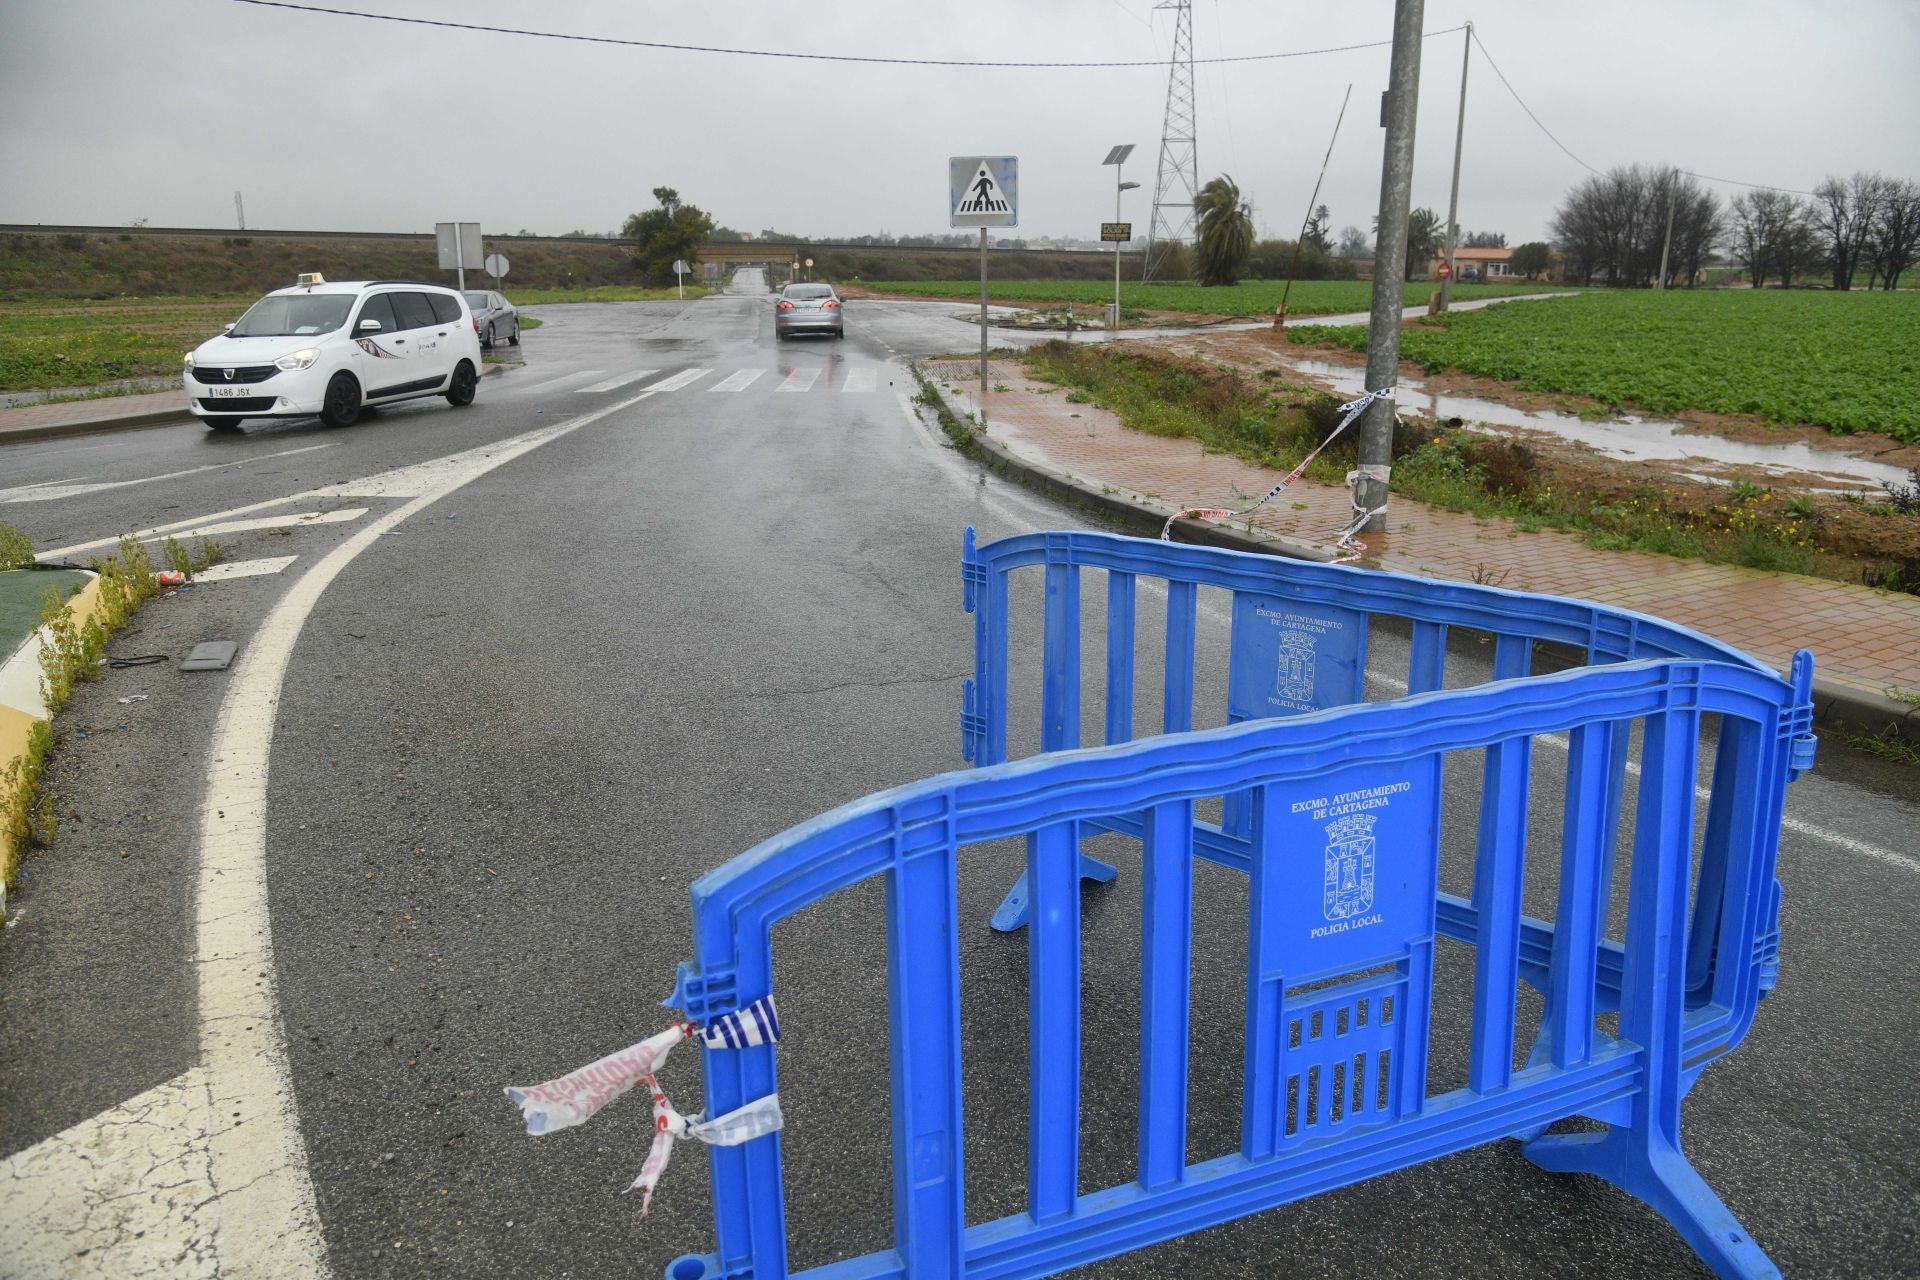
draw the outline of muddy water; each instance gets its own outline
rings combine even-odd
[[[1682,434],[1684,423],[1633,416],[1597,421],[1554,411],[1530,411],[1476,398],[1428,391],[1421,379],[1402,377],[1395,399],[1403,409],[1442,421],[1458,419],[1474,429],[1544,433],[1591,447],[1605,456],[1622,460],[1693,463],[1697,468],[1682,472],[1700,480],[1728,483],[1755,475],[1801,488],[1877,492],[1882,482],[1900,483],[1908,478],[1905,470],[1838,451],[1819,449],[1803,443],[1757,444],[1708,435]],[[1273,359],[1345,396],[1362,393],[1364,369],[1275,353]]]

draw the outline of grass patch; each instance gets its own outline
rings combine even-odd
[[[1230,287],[1204,287],[1192,285],[1124,283],[1122,290],[1123,319],[1135,319],[1142,310],[1174,311],[1228,317],[1271,316],[1280,303],[1285,281],[1245,281]],[[1064,280],[989,280],[990,300],[1004,303],[1069,302],[1103,304],[1114,300],[1111,282]],[[1288,303],[1289,315],[1325,315],[1368,310],[1371,298],[1371,282],[1352,280],[1294,281]],[[862,280],[863,288],[905,296],[978,299],[978,281],[892,281]],[[1517,284],[1455,285],[1454,296],[1462,300],[1559,291],[1566,286]],[[1409,286],[1408,296],[1411,301],[1424,285]]]
[[[1019,357],[1030,377],[1067,386],[1067,403],[1092,403],[1111,410],[1129,427],[1158,435],[1194,438],[1213,449],[1268,466],[1288,469],[1323,439],[1338,421],[1337,397],[1293,385],[1259,383],[1230,370],[1148,349],[1113,350],[1104,345],[1051,341],[1030,349]],[[1308,475],[1338,483],[1348,464],[1334,459],[1339,446],[1315,462]]]
[[[238,319],[258,296],[236,296],[215,298],[168,298],[0,304],[0,391],[81,387],[126,379],[180,377],[183,353],[221,332],[223,326]]]
[[[1520,533],[1559,527],[1599,549],[1642,552],[1853,581],[1859,571],[1821,548],[1822,518],[1812,505],[1751,486],[1746,490],[1604,486],[1599,477],[1554,473],[1534,450],[1520,441],[1402,421],[1395,424],[1391,492],[1402,497],[1485,519],[1504,518]],[[1098,404],[1138,431],[1196,439],[1208,448],[1277,470],[1291,470],[1340,420],[1336,396],[1142,348],[1050,342],[1032,348],[1020,357],[1030,377],[1068,387],[1068,402]],[[1351,432],[1314,461],[1306,475],[1323,483],[1342,484],[1355,455]]]
[[[1674,413],[1689,409],[1757,416],[1776,423],[1820,425],[1835,433],[1883,432],[1910,444],[1920,439],[1920,291],[1834,293],[1814,290],[1621,291],[1440,316],[1402,330],[1402,357],[1431,372],[1449,369],[1509,381],[1529,390],[1577,394],[1611,405],[1631,404],[1655,413]],[[1288,329],[1291,341],[1365,351],[1367,333],[1362,326],[1299,325]]]

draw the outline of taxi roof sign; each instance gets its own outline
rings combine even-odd
[[[326,283],[323,275],[318,272],[298,274],[296,278],[296,287],[305,287],[309,288]]]

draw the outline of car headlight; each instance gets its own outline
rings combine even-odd
[[[275,364],[278,369],[292,371],[309,369],[318,358],[318,351],[314,349],[304,349],[276,359]]]
[[[190,351],[183,354],[183,365],[188,368],[193,367],[195,361],[193,352]]]

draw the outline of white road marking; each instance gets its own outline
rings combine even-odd
[[[764,370],[743,369],[735,372],[710,388],[710,392],[740,392],[764,375]]]
[[[841,389],[842,393],[853,393],[872,392],[877,390],[877,371],[872,368],[861,368],[850,371],[847,376],[844,384]]]
[[[84,483],[78,482],[53,482],[0,490],[0,503],[17,503],[47,501],[166,480],[334,447],[330,442],[285,450],[191,468],[173,472],[127,480]]]
[[[793,369],[783,382],[775,389],[779,392],[804,392],[810,390],[819,377],[820,371],[817,367],[808,369]]]
[[[271,747],[282,684],[303,625],[328,585],[384,532],[504,463],[650,396],[646,390],[617,404],[442,461],[441,484],[367,524],[304,573],[271,609],[234,668],[213,734],[200,827],[197,927],[201,1064],[176,1078],[0,1162],[0,1180],[10,1188],[6,1255],[11,1275],[103,1278],[143,1274],[261,1280],[290,1275],[325,1280],[329,1273],[291,1082],[277,997],[265,874],[266,801]]]
[[[657,370],[643,369],[614,376],[601,382],[578,389],[577,394],[585,394],[602,393],[614,390],[638,380],[653,375]]]
[[[219,563],[198,571],[192,576],[195,584],[233,579],[279,574],[299,557],[290,556],[260,558],[251,560]]]
[[[537,383],[524,386],[517,386],[510,384],[504,389],[517,392],[532,392],[544,390],[564,383],[587,377],[598,376],[603,371],[597,370],[577,370],[571,373],[560,375]]]
[[[669,392],[683,389],[698,381],[712,371],[706,368],[690,368],[650,386],[647,390],[655,392]]]
[[[367,514],[368,508],[348,508],[340,510],[293,513],[264,517],[224,521],[190,528],[174,536],[185,539],[206,536],[213,536],[272,528],[328,524],[353,520]],[[157,539],[142,539],[149,542]]]

